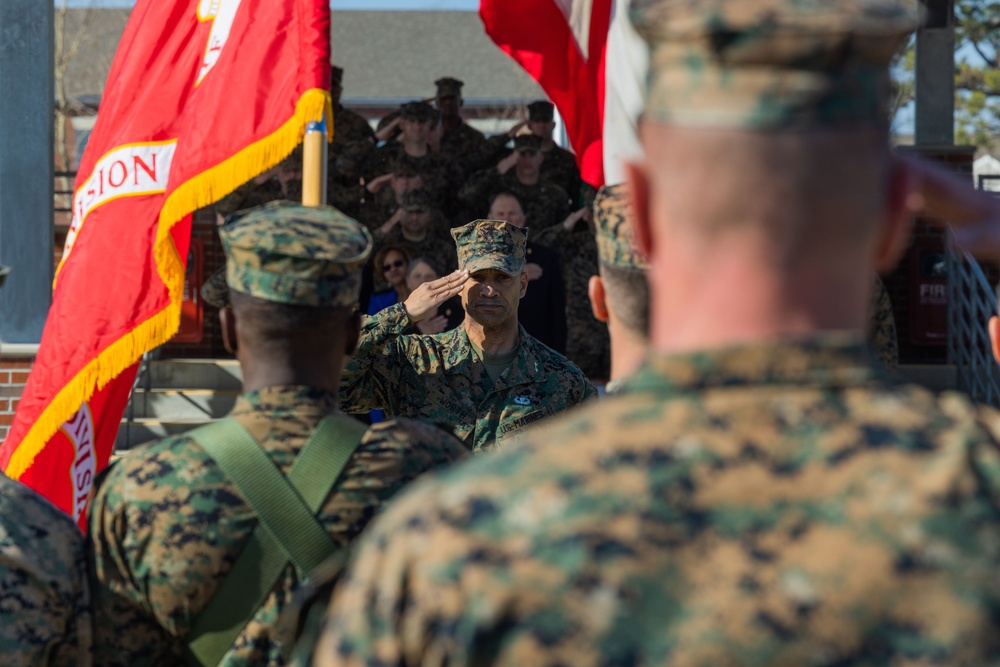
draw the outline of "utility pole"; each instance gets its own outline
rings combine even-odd
[[[954,144],[955,89],[954,78],[955,52],[955,21],[954,0],[921,0],[926,13],[926,25],[917,32],[916,56],[916,87],[915,142],[917,146],[946,146]]]
[[[52,0],[3,0],[0,4],[0,111],[0,262],[13,268],[0,295],[0,338],[4,343],[37,344],[40,340],[50,303],[53,266],[53,124],[54,87],[53,38],[54,5]]]

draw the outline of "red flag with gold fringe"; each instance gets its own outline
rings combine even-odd
[[[331,127],[329,87],[329,0],[140,0],[135,4],[112,65],[98,117],[80,164],[74,194],[73,221],[55,281],[53,299],[37,357],[9,434],[0,448],[0,468],[44,495],[84,525],[86,505],[94,476],[107,464],[141,354],[167,342],[178,329],[192,212],[210,204],[285,158],[302,139],[307,122],[325,118]]]

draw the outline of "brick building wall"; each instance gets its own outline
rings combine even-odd
[[[14,415],[34,360],[34,346],[16,346],[30,350],[26,352],[14,353],[9,352],[7,347],[0,349],[0,443],[5,439],[12,423]]]

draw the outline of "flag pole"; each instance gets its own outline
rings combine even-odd
[[[302,205],[307,206],[320,206],[326,204],[327,196],[327,129],[325,119],[318,121],[312,121],[307,124],[303,145],[303,164]]]

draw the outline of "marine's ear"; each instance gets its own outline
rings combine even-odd
[[[588,294],[592,308],[592,312],[597,320],[606,323],[610,320],[606,301],[606,293],[604,287],[602,278],[598,275],[594,275],[590,277],[588,285]]]

